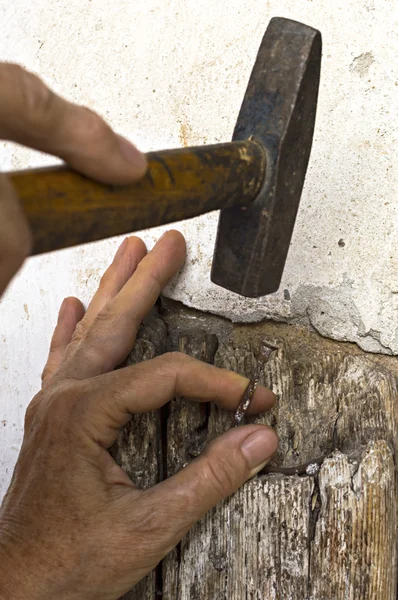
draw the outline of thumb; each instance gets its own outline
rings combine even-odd
[[[153,512],[162,524],[162,530],[169,539],[163,541],[169,550],[174,547],[191,527],[196,522],[210,509],[237,490],[240,486],[262,469],[278,448],[278,439],[276,433],[268,426],[249,425],[231,430],[214,440],[199,457],[175,475],[150,489],[152,496],[150,504],[153,508]]]

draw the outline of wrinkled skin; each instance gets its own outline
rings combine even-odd
[[[148,490],[139,490],[116,464],[107,451],[132,414],[157,409],[176,396],[196,397],[199,402],[213,401],[225,409],[235,410],[249,381],[244,378],[177,353],[167,354],[142,364],[114,370],[130,352],[141,321],[154,304],[162,288],[185,262],[185,241],[179,232],[169,231],[148,254],[143,242],[135,237],[126,238],[100,282],[99,288],[86,311],[78,298],[66,298],[62,304],[44,372],[42,389],[27,408],[23,444],[10,487],[0,510],[0,600],[112,600],[120,597],[156,566],[202,515],[260,470],[277,448],[276,434],[266,426],[252,425],[236,428],[217,438],[204,453],[174,476]],[[92,112],[71,104],[52,94],[39,79],[14,65],[0,65],[0,136],[57,155],[90,177],[117,184],[133,181],[145,173],[146,159]],[[0,291],[4,290],[30,250],[30,234],[12,187],[4,175],[0,177]],[[254,413],[270,409],[275,399],[271,391],[258,387],[250,410]]]

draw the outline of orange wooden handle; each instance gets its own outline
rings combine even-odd
[[[99,184],[65,167],[17,172],[11,172],[9,176],[17,191],[32,229],[34,241],[32,255],[119,235],[189,218],[211,211],[239,204],[248,204],[255,198],[263,180],[265,171],[265,155],[261,146],[253,140],[216,145],[158,152],[148,154],[149,167],[145,178],[131,185],[119,187]]]

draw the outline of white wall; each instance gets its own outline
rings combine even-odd
[[[320,28],[324,39],[324,56],[318,120],[312,159],[281,292],[264,300],[244,300],[211,285],[208,277],[218,215],[210,215],[180,225],[188,240],[189,257],[183,274],[167,292],[186,304],[222,314],[234,320],[257,320],[267,317],[309,323],[325,336],[354,341],[367,350],[398,354],[398,227],[397,202],[398,155],[396,151],[398,102],[398,2],[392,0],[231,0],[59,0],[0,0],[0,59],[17,62],[38,73],[59,93],[98,110],[118,131],[131,138],[144,150],[229,140],[262,35],[271,16],[286,16]],[[5,489],[20,445],[25,406],[36,390],[59,304],[66,295],[75,294],[87,303],[119,241],[114,240],[29,260],[0,305],[0,340],[3,356],[0,367],[0,496]],[[3,170],[55,162],[30,151],[2,143],[0,157]],[[143,235],[150,246],[160,230]],[[284,290],[289,290],[290,300],[285,300]]]

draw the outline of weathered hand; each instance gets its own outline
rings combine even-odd
[[[53,93],[34,75],[13,64],[0,63],[0,139],[13,141],[60,157],[77,170],[97,180],[109,183],[120,184],[132,182],[144,174],[146,167],[145,157],[125,139],[115,134],[105,122],[91,110],[69,103]],[[0,294],[4,291],[7,285],[20,266],[30,250],[30,233],[14,189],[4,174],[0,176]]]
[[[139,490],[107,452],[132,413],[155,410],[175,396],[194,397],[203,402],[212,401],[227,409],[235,409],[249,382],[243,377],[211,366],[181,354],[166,354],[147,362],[113,371],[125,358],[133,346],[138,327],[156,300],[161,289],[183,264],[185,257],[185,244],[181,234],[173,231],[165,234],[148,255],[142,241],[135,237],[128,238],[120,247],[86,313],[77,298],[67,298],[62,305],[43,376],[43,387],[27,409],[24,441],[11,485],[0,512],[0,600],[112,600],[118,598],[154,568],[201,516],[218,502],[229,495],[260,469],[277,448],[276,434],[266,426],[252,425],[231,429],[211,443],[204,453],[172,477],[148,490]],[[272,406],[275,396],[269,391],[259,386],[251,406],[251,412],[264,411]]]

